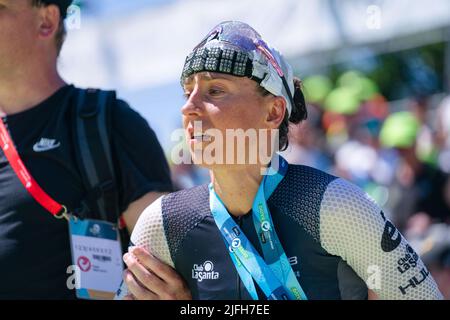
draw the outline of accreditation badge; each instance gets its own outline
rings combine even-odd
[[[76,291],[77,297],[83,299],[91,299],[100,300],[113,299],[117,290],[121,283],[123,272],[122,254],[120,238],[117,226],[111,223],[103,221],[86,219],[82,220],[71,217],[69,223],[72,257],[72,262],[75,267]]]

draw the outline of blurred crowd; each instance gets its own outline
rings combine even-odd
[[[284,153],[290,162],[312,166],[349,180],[361,187],[382,207],[386,214],[424,259],[446,298],[450,300],[450,120],[450,96],[439,95],[410,97],[395,103],[389,103],[378,91],[375,83],[356,72],[351,71],[342,75],[337,82],[337,88],[331,89],[327,78],[320,76],[312,77],[305,80],[305,87],[310,103],[309,109],[310,115],[309,121],[292,129],[291,149]]]
[[[308,105],[308,120],[290,128],[289,147],[281,154],[291,163],[311,166],[351,181],[367,192],[383,209],[385,214],[411,243],[424,260],[446,298],[450,300],[450,96],[435,95],[409,97],[400,101],[390,102],[381,94],[373,81],[356,71],[349,71],[342,74],[334,84],[327,76],[317,75],[304,79],[304,89]],[[180,189],[192,187],[209,181],[207,170],[191,165],[172,166],[174,183]]]

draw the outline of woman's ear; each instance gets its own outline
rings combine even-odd
[[[271,96],[267,98],[269,98],[268,107],[269,108],[268,113],[266,120],[266,121],[271,129],[278,129],[284,119],[286,111],[286,101],[283,97],[275,96]]]

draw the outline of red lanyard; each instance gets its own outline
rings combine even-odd
[[[30,174],[23,163],[5,126],[2,120],[0,122],[0,146],[4,153],[12,168],[23,185],[32,197],[44,208],[57,218],[67,218],[67,208],[54,200],[41,188]]]

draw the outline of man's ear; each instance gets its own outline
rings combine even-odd
[[[38,31],[39,37],[44,39],[49,38],[53,38],[59,27],[59,23],[61,18],[60,9],[55,5],[47,5],[49,6],[44,6],[38,9],[39,11],[39,29]]]
[[[267,123],[270,128],[275,129],[279,128],[279,127],[284,119],[286,112],[287,112],[286,107],[286,102],[284,98],[283,97],[275,96],[270,96],[269,104],[268,109],[269,107],[268,114],[266,120]]]

